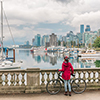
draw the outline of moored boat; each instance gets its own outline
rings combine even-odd
[[[100,57],[100,53],[98,53],[94,50],[92,49],[88,50],[90,49],[86,50],[84,50],[79,53],[78,54],[79,57]]]

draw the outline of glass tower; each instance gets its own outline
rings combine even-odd
[[[80,33],[84,33],[84,25],[80,25]]]
[[[90,25],[86,25],[86,30],[85,28],[86,33],[88,31],[90,31]]]

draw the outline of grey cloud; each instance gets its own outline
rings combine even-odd
[[[69,3],[75,0],[55,0],[58,2],[65,3]]]

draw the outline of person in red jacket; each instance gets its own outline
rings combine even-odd
[[[72,65],[69,61],[69,57],[65,56],[64,59],[63,63],[62,64],[62,69],[60,69],[58,70],[64,72],[62,73],[62,77],[64,80],[65,93],[63,94],[68,95],[67,89],[67,85],[68,83],[69,95],[70,97],[71,95],[71,87],[70,82],[71,74],[75,73],[74,72],[73,66]]]

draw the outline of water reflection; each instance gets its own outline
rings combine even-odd
[[[32,54],[33,58],[37,57],[38,58],[34,60],[40,63],[42,61],[44,61],[44,63],[47,62],[51,64],[53,66],[57,64],[58,62],[62,63],[63,61],[63,59],[66,54],[62,54],[58,55],[55,53],[49,53],[45,54],[45,53],[41,55],[36,56],[38,55]],[[75,56],[71,56],[69,61],[71,62],[75,69],[76,68],[95,68],[96,67],[94,62],[97,60],[93,58],[80,58]]]
[[[37,67],[42,69],[51,68],[51,69],[54,68],[61,68],[64,56],[68,54],[61,54],[53,53],[49,53],[41,52],[41,53],[39,52],[35,54],[36,53],[32,53],[28,50],[19,50],[19,52],[18,50],[19,54],[24,61],[25,64],[24,65],[27,69],[27,65],[29,67],[33,67],[31,68]],[[100,65],[100,58],[92,58],[88,57],[90,58],[86,58],[80,57],[80,58],[73,55],[74,56],[70,56],[70,60],[69,60],[72,64],[74,68],[92,68],[99,67]]]

